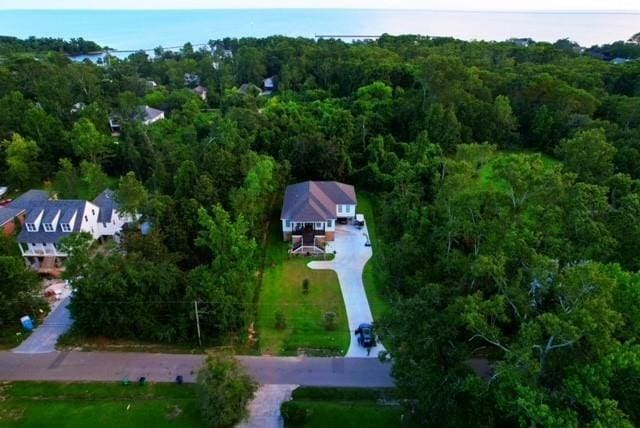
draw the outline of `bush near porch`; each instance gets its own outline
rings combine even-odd
[[[345,308],[337,276],[334,271],[312,270],[305,265],[313,258],[297,256],[288,257],[289,242],[283,242],[280,221],[274,218],[271,223],[270,233],[266,244],[264,269],[258,305],[257,325],[260,353],[271,355],[296,355],[301,352],[310,355],[344,355],[348,348],[350,338]],[[325,312],[334,312],[336,316],[336,328],[330,331],[325,328]],[[282,329],[276,328],[276,311],[283,311],[286,326]],[[309,281],[308,293],[303,293],[303,282],[306,277]]]

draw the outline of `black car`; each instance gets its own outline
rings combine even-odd
[[[358,337],[358,343],[362,346],[366,348],[370,348],[375,346],[375,337],[373,328],[373,324],[363,323],[355,330],[355,333]]]

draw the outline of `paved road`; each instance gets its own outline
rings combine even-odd
[[[374,347],[368,356],[365,348],[359,346],[353,333],[361,323],[371,323],[373,319],[364,287],[363,280],[363,271],[366,264],[372,255],[372,248],[364,246],[368,235],[366,226],[360,230],[352,225],[337,225],[335,235],[335,239],[328,251],[337,251],[334,259],[330,261],[313,261],[307,265],[312,269],[329,269],[337,273],[347,313],[349,328],[352,333],[350,345],[345,357],[377,358],[378,352],[385,350],[381,343]]]
[[[60,336],[66,332],[72,324],[72,320],[67,306],[70,300],[70,296],[68,294],[53,310],[46,318],[42,325],[38,326],[29,337],[18,346],[11,351],[15,353],[27,354],[48,353],[55,351],[55,346]]]
[[[185,382],[194,382],[196,373],[203,363],[204,355],[132,353],[57,351],[52,353],[26,354],[18,354],[10,352],[0,352],[0,380],[105,381],[118,381],[127,375],[132,381],[144,375],[149,381],[161,382],[174,382],[176,375],[183,375]],[[380,363],[377,359],[355,358],[309,358],[287,357],[260,357],[240,356],[239,359],[256,381],[262,384],[292,384],[314,386],[393,387],[393,381],[390,375],[390,365]]]

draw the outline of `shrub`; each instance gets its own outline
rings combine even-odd
[[[198,381],[201,405],[201,414],[205,425],[213,428],[233,426],[248,416],[247,404],[253,397],[257,387],[255,383],[234,358],[230,356],[210,355],[207,359],[205,365],[198,374]]]
[[[281,330],[286,328],[286,318],[282,310],[277,310],[275,313],[275,325],[277,329]]]
[[[304,278],[302,282],[303,295],[304,294],[308,294],[310,285],[310,282],[308,278]]]
[[[293,401],[289,401],[281,404],[281,414],[283,418],[284,424],[287,427],[291,427],[302,426],[307,420],[310,415],[310,410],[304,407],[300,403]]]
[[[324,321],[325,329],[328,330],[335,330],[337,326],[336,319],[336,313],[334,312],[326,312],[324,315]]]

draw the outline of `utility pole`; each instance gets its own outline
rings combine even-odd
[[[199,324],[198,306],[197,301],[198,300],[194,301],[195,313],[196,318],[197,332],[198,336],[199,346],[202,346],[201,339],[200,322]]]

